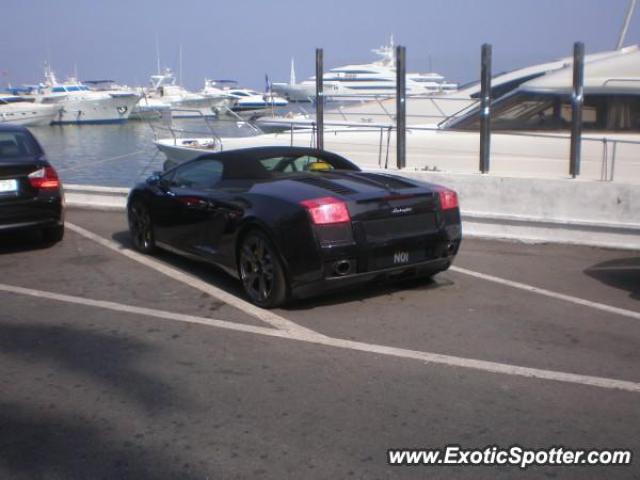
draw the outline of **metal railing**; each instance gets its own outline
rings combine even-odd
[[[173,140],[174,145],[178,145],[179,139],[185,138],[185,135],[196,135],[201,137],[203,135],[209,135],[214,143],[218,145],[222,150],[223,146],[223,137],[217,133],[210,116],[205,115],[198,109],[173,108],[167,111],[161,111],[161,123],[147,121],[148,125],[151,129],[154,135],[155,141],[162,139],[158,132],[161,131],[169,132],[170,136]],[[190,119],[197,118],[202,120],[208,131],[195,130],[176,127],[173,122],[173,112],[180,112],[192,114]],[[251,129],[253,134],[259,134],[263,133],[258,127],[242,118],[226,106],[224,106],[225,112],[234,118],[237,125],[241,124]],[[164,114],[168,112],[169,116]]]
[[[356,124],[349,122],[325,122],[325,127],[331,127],[325,129],[325,139],[329,137],[355,133],[377,133],[378,140],[376,150],[372,150],[372,154],[378,158],[378,166],[385,169],[389,168],[389,159],[392,136],[396,131],[396,125],[389,123]],[[602,147],[600,174],[600,180],[610,182],[615,180],[616,158],[618,145],[631,145],[640,146],[640,141],[629,140],[604,136],[582,135],[581,141],[601,143]],[[571,134],[507,131],[495,131],[492,133],[506,136],[532,138],[539,138],[554,141],[571,142]],[[299,128],[299,123],[292,121],[289,125],[288,131],[289,135],[289,145],[294,146],[297,135],[305,137],[310,134],[312,139],[315,137],[317,125],[313,121],[304,128]],[[476,130],[460,130],[446,129],[436,126],[407,126],[407,133],[429,131],[444,133],[480,133]],[[344,142],[340,145],[362,146],[363,144]],[[312,148],[316,144],[310,144]]]
[[[294,143],[296,127],[302,131],[310,127],[317,139],[316,144],[322,147],[325,134],[324,126],[339,129],[325,133],[337,135],[341,132],[378,131],[377,151],[378,165],[388,168],[391,133],[396,133],[396,158],[399,169],[405,165],[405,151],[404,140],[406,132],[431,130],[441,132],[458,131],[453,129],[452,120],[469,114],[481,104],[479,110],[481,125],[479,136],[479,172],[489,173],[491,154],[491,45],[485,44],[482,48],[481,92],[479,98],[460,96],[450,92],[440,95],[429,92],[419,95],[407,95],[404,89],[404,47],[398,46],[396,53],[396,95],[387,95],[376,93],[333,94],[323,90],[322,73],[323,54],[321,49],[316,50],[316,104],[316,118],[288,122],[282,119],[277,122],[290,128],[290,144]],[[499,130],[499,134],[535,138],[546,138],[555,141],[570,141],[567,172],[575,179],[580,175],[582,142],[600,142],[602,146],[600,165],[600,180],[613,181],[616,174],[616,157],[619,144],[640,145],[640,141],[619,139],[606,136],[591,136],[582,134],[582,114],[584,99],[583,85],[584,45],[578,41],[574,46],[571,135]],[[327,113],[343,121],[326,120],[324,113],[324,102],[328,99],[370,100],[354,107],[342,105]],[[416,100],[425,99],[432,105],[432,113],[407,113],[406,103],[408,99]],[[453,112],[445,107],[447,102],[464,102],[463,107]],[[619,79],[613,78],[604,83],[619,81],[635,82],[639,80],[629,78]],[[395,113],[390,109],[392,99],[396,104]],[[439,122],[427,122],[437,118]]]

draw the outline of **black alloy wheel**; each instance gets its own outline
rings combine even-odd
[[[275,248],[266,236],[261,231],[253,231],[243,238],[239,254],[239,272],[245,291],[253,303],[264,308],[273,308],[281,305],[285,302],[287,294],[287,286],[282,264]]]
[[[135,249],[143,253],[148,254],[152,253],[155,249],[155,243],[151,218],[149,211],[145,204],[138,200],[131,205],[128,212],[128,218],[130,234]]]

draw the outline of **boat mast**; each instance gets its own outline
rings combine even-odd
[[[183,85],[183,79],[182,75],[183,71],[182,66],[182,44],[180,44],[179,47],[179,85]]]
[[[293,56],[291,60],[290,79],[290,85],[294,85],[296,83],[296,79],[294,63],[294,59]]]
[[[47,86],[51,86],[57,84],[57,80],[53,71],[49,63],[45,61],[44,71],[45,81],[45,85]]]
[[[630,0],[629,6],[627,12],[625,19],[618,41],[616,48],[617,51],[622,48],[624,44],[631,19],[634,12],[636,6],[637,0]]]
[[[156,34],[156,56],[157,70],[157,74],[160,75],[161,73],[160,60],[159,41],[158,34]]]

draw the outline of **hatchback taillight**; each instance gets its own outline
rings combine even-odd
[[[458,208],[459,204],[457,194],[454,190],[442,189],[438,191],[439,195],[441,208],[444,210]]]
[[[323,225],[350,222],[351,218],[347,206],[345,202],[333,197],[324,197],[320,198],[307,200],[300,202],[308,211],[313,223],[317,225]]]
[[[56,171],[53,167],[48,166],[39,169],[35,171],[28,175],[29,182],[33,188],[38,189],[56,189],[60,188],[60,181]]]

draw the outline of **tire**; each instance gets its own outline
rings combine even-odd
[[[128,215],[129,231],[134,248],[138,251],[145,254],[150,254],[154,252],[156,248],[151,218],[148,207],[141,200],[135,200],[128,209]]]
[[[58,226],[46,228],[42,230],[42,237],[43,241],[47,244],[54,244],[59,242],[63,239],[64,235],[64,225],[58,225]]]
[[[240,245],[238,263],[239,275],[246,293],[252,303],[263,308],[273,308],[283,305],[287,299],[287,283],[283,265],[277,250],[273,244],[265,234],[258,230],[253,230],[243,237]]]

